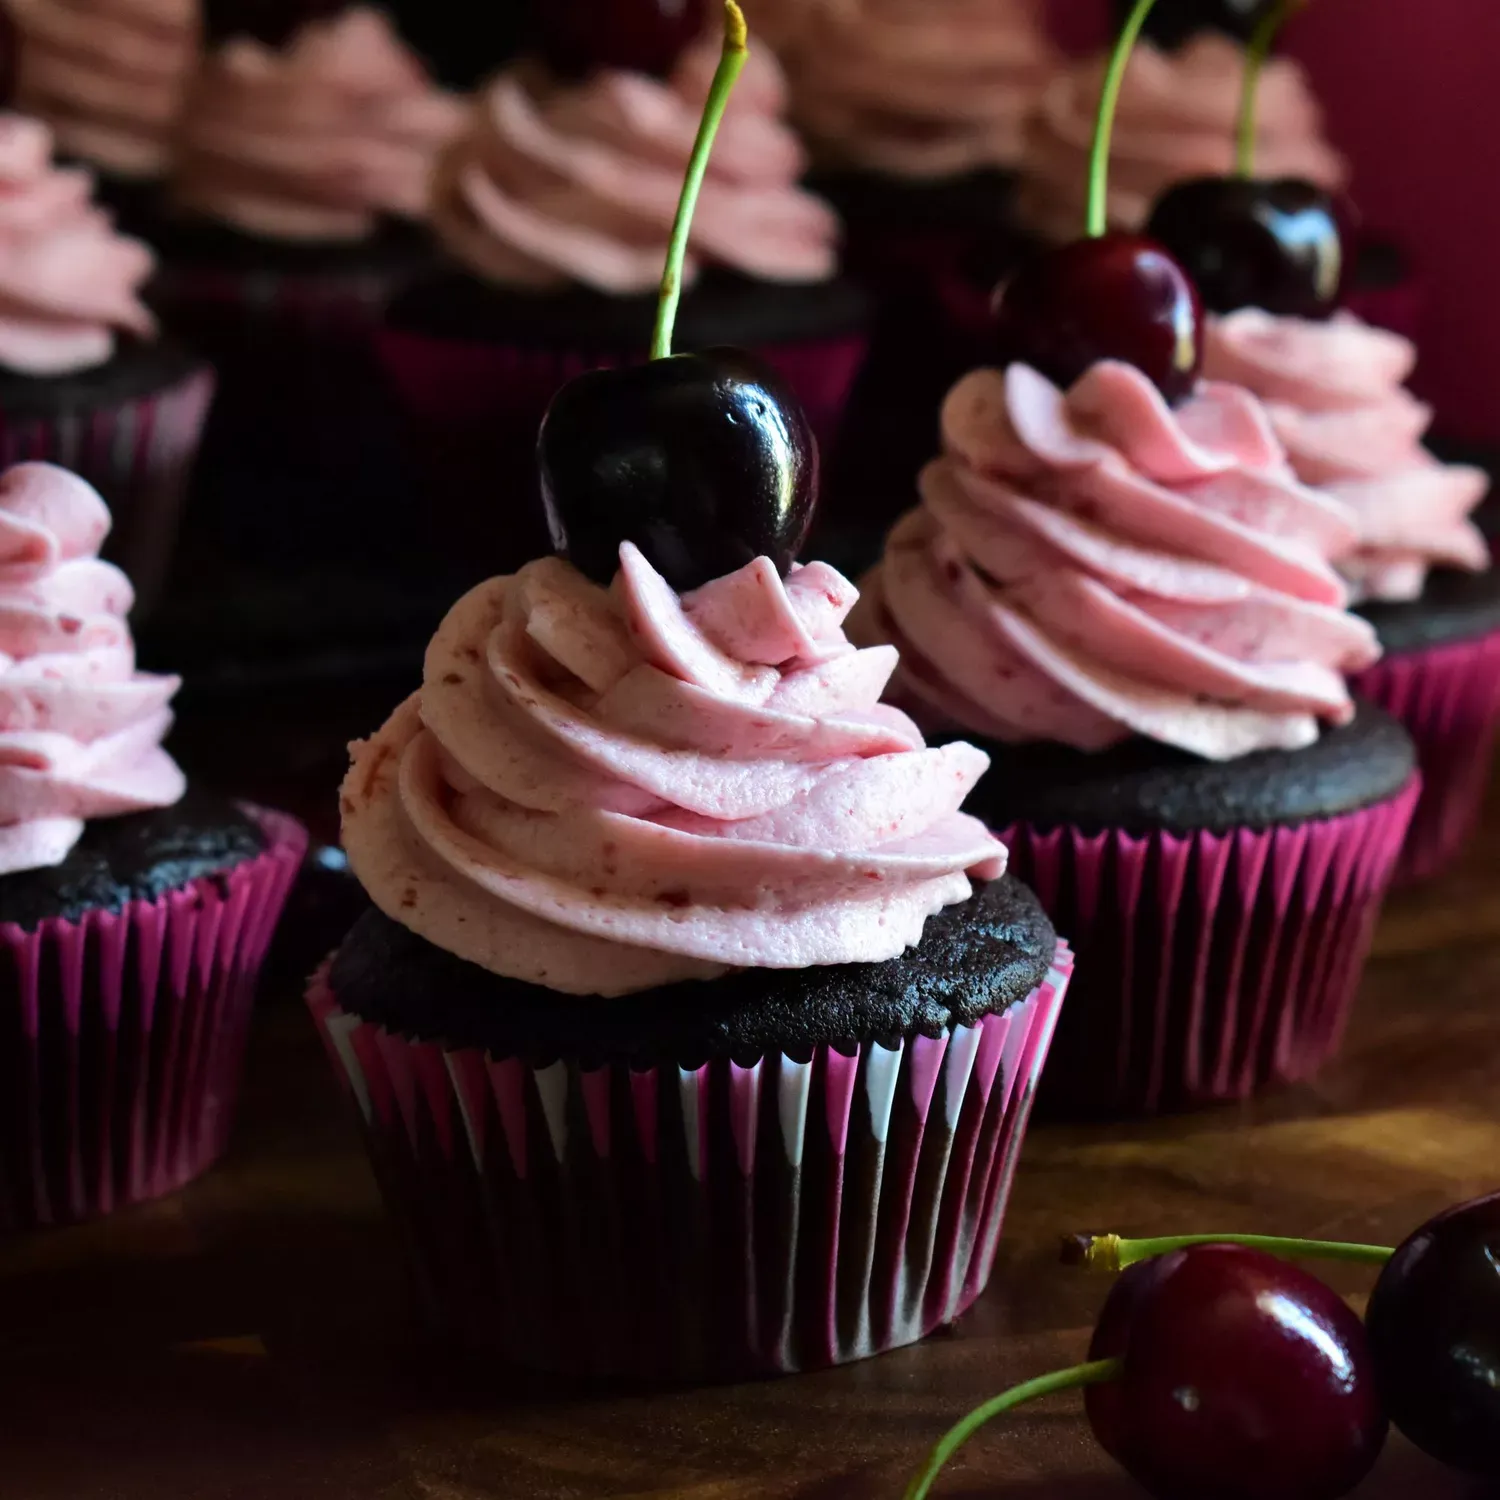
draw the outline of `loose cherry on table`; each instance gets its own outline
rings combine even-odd
[[[996,291],[996,351],[1005,362],[1025,362],[1066,388],[1099,360],[1121,360],[1141,368],[1173,405],[1189,397],[1196,383],[1202,364],[1202,315],[1199,297],[1188,275],[1164,246],[1146,237],[1106,232],[1107,172],[1113,122],[1128,59],[1155,0],[1135,0],[1109,61],[1101,91],[1089,161],[1085,237],[1034,257]]]
[[[684,49],[704,33],[708,12],[708,0],[535,0],[534,19],[545,58],[558,71],[575,76],[599,68],[615,68],[665,77]]]
[[[1393,1422],[1418,1446],[1448,1465],[1491,1478],[1500,1478],[1500,1193],[1455,1208],[1430,1221],[1399,1246],[1378,1279],[1365,1314],[1382,1396]]]
[[[603,585],[613,580],[622,541],[634,542],[677,591],[684,592],[766,554],[786,574],[810,526],[818,484],[818,447],[803,410],[780,376],[743,349],[722,348],[672,356],[671,340],[693,210],[718,124],[746,54],[745,22],[736,3],[726,0],[725,49],[707,102],[669,246],[652,353],[647,364],[584,374],[557,392],[543,421],[537,446],[541,486],[554,545],[584,573]]]
[[[1116,1281],[1096,1327],[1089,1358],[1121,1360],[1119,1380],[1087,1387],[1085,1398],[1090,1423],[1101,1446],[1158,1500],[1331,1500],[1346,1493],[1370,1470],[1383,1446],[1387,1425],[1377,1394],[1373,1363],[1361,1321],[1335,1292],[1301,1269],[1255,1250],[1205,1244],[1134,1265]]]

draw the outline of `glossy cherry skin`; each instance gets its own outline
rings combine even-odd
[[[818,484],[818,445],[800,405],[776,372],[745,351],[724,347],[581,376],[559,390],[542,423],[538,446],[541,486],[554,546],[588,576],[607,585],[617,571],[620,542],[632,540],[678,592],[689,590],[766,554],[784,575],[803,544],[812,519]]]
[[[661,76],[669,74],[684,49],[704,34],[708,11],[707,0],[537,0],[535,22],[544,56],[557,71],[576,76],[604,67]]]
[[[1143,236],[1116,233],[1079,241],[1042,253],[1025,263],[997,294],[996,329],[999,355],[1006,362],[1025,362],[1065,389],[1101,359],[1119,360],[1139,367],[1174,405],[1187,398],[1195,387],[1202,363],[1202,313],[1198,293],[1184,270],[1162,246]]]
[[[1157,0],[1145,23],[1144,34],[1163,48],[1176,48],[1200,31],[1209,30],[1225,33],[1241,41],[1248,41],[1269,0]],[[1117,0],[1117,11],[1121,25],[1133,7],[1134,0]]]
[[[1331,196],[1312,183],[1293,178],[1264,181],[1236,178],[1199,178],[1175,185],[1157,202],[1146,231],[1168,248],[1196,283],[1205,308],[1221,314],[1252,306],[1280,316],[1316,319],[1328,317],[1337,305],[1344,267],[1337,208]]]
[[[1377,1281],[1365,1317],[1381,1392],[1392,1421],[1411,1441],[1447,1465],[1500,1479],[1500,1197],[1499,1193],[1452,1209],[1420,1228],[1399,1247]]]
[[[1158,1500],[1333,1500],[1355,1486],[1375,1462],[1385,1438],[1386,1422],[1376,1392],[1373,1363],[1360,1320],[1331,1289],[1295,1266],[1244,1248],[1212,1245],[1178,1251],[1129,1268],[1114,1286],[1096,1328],[1089,1359],[1121,1358],[1124,1372],[1118,1381],[1086,1390],[1087,1413],[1099,1443]]]

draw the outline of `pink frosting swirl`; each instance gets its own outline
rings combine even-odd
[[[781,580],[765,558],[680,599],[628,542],[613,590],[597,588],[561,559],[547,558],[475,588],[454,607],[429,646],[423,685],[370,740],[357,744],[342,795],[345,845],[354,871],[381,910],[432,942],[488,969],[564,992],[615,995],[740,967],[787,968],[891,958],[919,940],[926,917],[971,895],[969,875],[999,877],[1006,850],[960,805],[989,762],[964,743],[929,750],[908,718],[878,701],[897,659],[889,647],[855,650],[840,627],[857,594],[835,570],[815,563]]]
[[[441,163],[434,195],[433,226],[452,254],[476,274],[501,284],[541,287],[577,282],[614,295],[646,292],[658,285],[680,191],[720,49],[717,39],[690,48],[669,81],[607,70],[578,85],[562,83],[530,65],[504,72],[485,90],[469,131]],[[796,186],[805,165],[801,148],[783,120],[786,93],[778,66],[765,50],[753,48],[714,146],[693,224],[688,269],[713,261],[770,282],[814,282],[829,279],[836,271],[838,224],[830,208]]]
[[[183,775],[161,745],[173,718],[168,705],[180,679],[136,672],[132,638],[126,620],[134,596],[126,576],[96,554],[111,525],[108,511],[96,492],[79,477],[50,465],[26,462],[0,474],[0,874],[57,865],[82,835],[84,820],[171,805],[185,792]]]
[[[155,264],[146,244],[117,234],[108,215],[90,201],[94,183],[86,170],[55,168],[51,160],[52,140],[47,125],[18,115],[0,114],[0,366],[28,375],[43,376],[63,374],[104,364],[114,353],[117,330],[148,338],[155,332],[154,320],[138,295]]]
[[[363,239],[374,231],[382,214],[421,218],[427,210],[431,175],[440,152],[463,128],[467,110],[459,100],[438,90],[380,12],[356,7],[329,21],[308,23],[280,54],[249,38],[234,39],[204,64],[187,103],[175,171],[175,197],[184,208],[267,239],[341,241]]]
[[[1244,55],[1228,38],[1204,33],[1176,53],[1163,53],[1146,42],[1137,47],[1127,68],[1114,127],[1109,177],[1108,216],[1112,227],[1140,229],[1158,197],[1175,182],[1202,176],[1227,174],[1232,168]],[[1082,60],[1054,79],[1029,127],[1022,161],[1019,211],[1034,230],[1054,240],[1073,239],[1083,230],[1087,184],[1087,165],[1106,62],[1104,58]],[[1309,179],[1331,190],[1341,187],[1348,173],[1345,162],[1323,137],[1321,112],[1297,63],[1279,57],[1268,62],[1259,88],[1257,174],[1269,178],[1289,176]]]
[[[1470,517],[1489,487],[1481,469],[1439,463],[1422,443],[1432,412],[1404,388],[1416,358],[1411,342],[1342,312],[1326,323],[1282,318],[1251,308],[1211,320],[1205,344],[1205,370],[1211,377],[1245,386],[1262,399],[1299,478],[1338,497],[1353,509],[1359,528],[1357,547],[1337,563],[1360,599],[1409,600],[1420,596],[1432,565],[1480,571],[1491,565],[1488,546]]]
[[[773,8],[772,31],[791,78],[794,117],[821,160],[916,179],[934,179],[992,166],[1011,166],[1020,155],[1024,125],[1061,60],[1049,40],[1038,0],[792,0],[783,23]]]
[[[198,0],[8,0],[21,39],[15,105],[49,122],[65,152],[123,176],[146,178],[161,176],[167,168],[173,131],[200,47],[201,20]]]
[[[1265,748],[1298,748],[1316,740],[1319,720],[1346,722],[1353,711],[1343,676],[1379,655],[1372,627],[1346,610],[1346,589],[1327,559],[1347,551],[1356,531],[1347,507],[1294,481],[1260,403],[1239,388],[1209,383],[1175,412],[1133,366],[1099,363],[1065,394],[1027,366],[973,372],[952,389],[942,412],[945,453],[921,475],[922,506],[899,523],[867,588],[859,637],[893,640],[901,650],[900,693],[930,717],[1008,741],[1054,740],[1093,751],[1137,733],[1215,760]]]

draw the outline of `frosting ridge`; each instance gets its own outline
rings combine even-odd
[[[468,131],[443,157],[436,180],[432,214],[435,231],[455,257],[476,274],[502,284],[547,287],[576,282],[610,294],[641,293],[657,287],[682,184],[721,47],[717,38],[694,44],[667,81],[620,71],[603,71],[577,84],[558,81],[538,66],[525,65],[502,72],[481,95]],[[805,164],[801,148],[784,122],[785,86],[777,64],[765,49],[752,49],[717,136],[694,218],[688,256],[688,273],[710,261],[771,282],[827,281],[836,271],[838,224],[829,207],[797,186]]]
[[[254,235],[287,240],[358,240],[374,232],[381,214],[421,218],[427,211],[432,170],[443,147],[462,130],[467,110],[462,102],[438,89],[380,11],[358,6],[330,20],[307,23],[279,53],[250,38],[234,38],[204,63],[187,103],[174,175],[174,193],[181,206]]]
[[[1307,484],[1319,486],[1349,505],[1360,528],[1355,548],[1337,560],[1359,599],[1400,601],[1418,598],[1434,565],[1480,572],[1490,566],[1489,548],[1471,516],[1489,488],[1488,476],[1476,467],[1441,464],[1422,444],[1433,413],[1404,387],[1417,353],[1409,340],[1341,312],[1325,323],[1274,316],[1252,308],[1209,320],[1205,341],[1205,373],[1245,386],[1262,399],[1296,473]]]
[[[1127,66],[1112,136],[1107,213],[1112,228],[1142,229],[1158,197],[1176,182],[1204,176],[1221,176],[1232,172],[1244,52],[1234,41],[1220,35],[1203,33],[1175,52],[1163,52],[1145,40],[1136,47]],[[1055,240],[1074,239],[1083,229],[1087,188],[1087,164],[1107,60],[1097,56],[1073,64],[1053,78],[1029,124],[1020,165],[1019,213],[1035,231]],[[1265,178],[1300,177],[1333,191],[1343,186],[1348,165],[1324,137],[1321,112],[1298,63],[1277,56],[1267,61],[1258,90],[1257,174]]]
[[[109,513],[94,489],[70,472],[42,463],[24,463],[0,473],[0,874],[57,865],[82,835],[85,820],[172,805],[186,789],[182,774],[161,744],[173,718],[168,706],[180,679],[136,672],[133,643],[126,618],[134,597],[126,576],[96,555],[110,525]]]
[[[0,114],[0,366],[31,376],[61,375],[102,365],[114,354],[117,331],[146,338],[155,334],[155,321],[140,297],[140,289],[152,272],[155,259],[146,244],[117,233],[108,214],[92,202],[93,181],[87,170],[52,165],[52,134],[44,123],[13,114]]]
[[[125,177],[150,178],[165,174],[173,133],[201,42],[200,10],[196,0],[9,0],[21,41],[15,107],[50,124],[63,151]]]
[[[928,718],[1008,741],[1045,739],[1096,751],[1138,733],[1212,759],[1229,759],[1258,749],[1303,747],[1317,737],[1319,721],[1346,723],[1354,711],[1343,677],[1379,655],[1372,627],[1346,611],[1346,589],[1328,560],[1348,549],[1356,531],[1347,507],[1294,481],[1265,412],[1248,392],[1210,381],[1174,412],[1144,374],[1127,365],[1103,361],[1064,393],[1027,366],[975,371],[955,385],[942,410],[944,452],[921,475],[921,506],[899,522],[867,587],[858,637],[892,640],[901,652],[899,692]]]
[[[1005,848],[959,806],[989,763],[983,753],[962,743],[929,750],[907,716],[878,701],[896,660],[889,646],[857,651],[841,628],[858,595],[836,571],[821,564],[795,569],[784,582],[764,557],[680,599],[628,542],[613,589],[599,589],[559,558],[546,558],[471,590],[446,617],[428,651],[423,685],[370,740],[357,744],[340,800],[351,867],[380,908],[428,940],[488,969],[567,993],[615,995],[740,967],[782,968],[888,959],[919,940],[926,917],[971,895],[970,878],[1003,874]]]

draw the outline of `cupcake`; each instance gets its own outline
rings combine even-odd
[[[976,244],[1004,237],[1009,218],[1011,172],[1021,157],[1025,124],[1061,61],[1048,38],[1039,0],[806,0],[773,12],[772,37],[787,62],[794,121],[809,143],[821,187],[838,206],[850,230],[850,268],[901,288],[910,278],[941,269]]]
[[[1207,381],[1174,412],[1140,370],[1101,360],[1065,392],[1025,365],[972,372],[951,391],[942,414],[944,453],[923,472],[920,507],[899,524],[866,588],[856,639],[892,641],[902,653],[896,694],[926,728],[979,734],[993,762],[969,804],[1011,849],[1013,865],[1076,944],[1082,963],[1049,1080],[1056,1109],[1090,1115],[1166,1110],[1243,1097],[1316,1072],[1338,1047],[1370,936],[1419,792],[1412,741],[1390,716],[1352,701],[1344,680],[1379,656],[1374,628],[1347,610],[1347,589],[1328,559],[1348,554],[1359,536],[1352,508],[1293,479],[1268,415],[1247,391]]]
[[[0,591],[4,594],[0,714],[0,948],[6,954],[0,1072],[5,1124],[0,1133],[0,1219],[10,1229],[82,1219],[169,1192],[207,1168],[222,1151],[228,1133],[257,971],[302,852],[303,831],[288,818],[187,791],[181,772],[161,747],[178,679],[137,673],[127,617],[133,593],[122,572],[96,555],[109,527],[109,512],[88,483],[50,464],[25,463],[0,474]]]
[[[1338,565],[1377,631],[1386,654],[1355,678],[1355,689],[1401,719],[1417,741],[1425,784],[1401,868],[1408,877],[1430,876],[1450,862],[1474,827],[1487,781],[1500,707],[1500,580],[1472,514],[1489,489],[1489,477],[1479,468],[1439,463],[1421,443],[1432,413],[1404,388],[1416,358],[1410,342],[1343,313],[1326,322],[1278,317],[1248,308],[1211,321],[1204,346],[1208,375],[1244,386],[1259,396],[1299,478],[1337,497],[1353,510],[1359,527],[1356,545]]]
[[[154,599],[166,570],[182,498],[213,391],[213,374],[200,360],[158,336],[156,322],[139,296],[154,264],[149,247],[116,231],[108,214],[91,201],[93,183],[88,171],[52,165],[52,133],[40,120],[0,113],[0,465],[24,459],[51,459],[75,471],[105,494],[119,519],[109,555],[134,572],[144,602]]]
[[[13,106],[51,126],[61,153],[98,170],[105,201],[134,217],[146,208],[151,188],[167,174],[173,136],[201,46],[201,20],[198,0],[7,0],[20,47]]]
[[[378,11],[356,7],[329,21],[308,23],[280,53],[246,37],[231,41],[208,57],[191,90],[177,146],[171,187],[172,211],[154,231],[164,265],[152,289],[153,302],[173,325],[191,329],[220,366],[223,392],[208,439],[194,517],[198,543],[208,554],[285,567],[292,536],[298,562],[348,556],[350,541],[383,534],[370,515],[400,504],[399,458],[370,349],[370,335],[393,291],[430,261],[421,225],[432,163],[464,118],[459,100],[439,92]]]
[[[478,586],[455,605],[430,644],[423,685],[354,755],[340,801],[348,859],[374,903],[311,986],[309,1005],[350,1094],[427,1310],[443,1330],[523,1364],[579,1373],[676,1379],[727,1378],[824,1367],[905,1344],[951,1320],[979,1295],[991,1271],[1012,1172],[1072,962],[1032,893],[1005,873],[1004,846],[959,807],[987,763],[970,745],[927,748],[906,716],[878,701],[896,658],[889,648],[854,651],[840,626],[857,595],[841,575],[819,562],[782,574],[767,556],[680,596],[629,540],[609,589],[553,556]]]
[[[650,346],[662,266],[678,196],[718,57],[718,42],[708,37],[684,51],[666,79],[617,68],[598,69],[575,81],[532,61],[505,71],[483,91],[466,132],[439,164],[430,216],[453,268],[413,286],[393,303],[380,338],[381,360],[428,458],[438,467],[453,503],[444,510],[443,545],[452,547],[461,527],[476,555],[524,560],[545,551],[531,460],[537,424],[555,390],[579,371],[636,362]],[[796,185],[805,161],[784,119],[785,91],[777,61],[757,45],[728,109],[694,220],[679,335],[684,347],[738,343],[760,352],[790,380],[822,440],[836,434],[864,348],[864,303],[858,291],[837,277],[839,226],[831,209]],[[488,493],[499,503],[476,506],[474,497]]]

